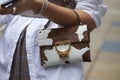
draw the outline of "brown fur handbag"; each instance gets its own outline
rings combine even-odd
[[[55,29],[47,29],[39,30],[38,37],[38,42],[40,49],[41,65],[45,67],[50,66],[64,64],[70,63],[85,62],[89,62],[91,61],[90,54],[89,44],[90,40],[89,35],[89,31],[87,25],[81,25],[77,26],[67,27]],[[74,11],[76,15],[78,18],[79,20],[79,18],[78,14]],[[72,6],[71,8],[73,8]],[[74,4],[75,6],[75,3]]]

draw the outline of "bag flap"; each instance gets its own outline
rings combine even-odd
[[[71,43],[82,42],[88,42],[89,44],[89,34],[88,30],[87,25],[81,25],[77,27],[77,26],[63,28],[51,29],[39,30],[38,37],[38,42],[39,46],[44,46],[55,45],[55,42],[58,41],[70,40]]]

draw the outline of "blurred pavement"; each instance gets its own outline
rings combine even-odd
[[[91,50],[93,62],[91,63],[85,63],[85,74],[86,80],[120,80],[120,0],[112,0],[114,1],[108,0],[104,0],[105,4],[108,6],[108,10],[106,15],[104,17],[102,23],[102,25],[91,33]],[[95,57],[96,56],[97,54],[97,57]],[[94,56],[95,58],[94,60]]]

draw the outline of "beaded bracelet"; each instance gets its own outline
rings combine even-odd
[[[42,0],[42,6],[40,10],[40,14],[42,15],[45,11],[47,8],[48,4],[48,0]]]

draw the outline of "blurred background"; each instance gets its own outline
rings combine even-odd
[[[90,42],[91,52],[92,60],[94,60],[90,63],[85,63],[85,76],[86,80],[120,80],[120,0],[104,0],[105,4],[108,6],[108,10],[106,14],[103,19],[102,24],[99,28],[95,29],[91,34],[91,44]],[[4,31],[4,27],[1,27],[0,30],[0,36],[2,35],[2,31]]]
[[[93,61],[92,63],[85,63],[85,76],[86,80],[120,80],[120,0],[104,0],[104,1],[108,8],[108,10],[106,14],[103,19],[102,24],[99,28],[95,29],[91,34],[91,45],[90,43],[91,50],[91,54]]]

